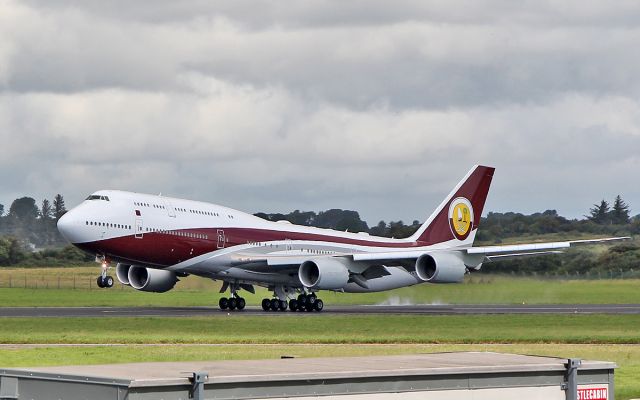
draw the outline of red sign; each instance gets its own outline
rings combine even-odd
[[[577,398],[579,400],[608,400],[608,387],[599,387],[597,388],[592,388],[578,389]]]

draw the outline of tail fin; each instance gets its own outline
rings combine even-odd
[[[420,242],[424,245],[428,245],[451,241],[454,246],[471,246],[475,237],[492,179],[495,168],[475,165],[466,175],[426,221],[408,240]]]

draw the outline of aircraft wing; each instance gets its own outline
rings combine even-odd
[[[527,256],[562,253],[566,249],[575,246],[614,242],[632,239],[629,237],[615,237],[613,238],[608,238],[554,242],[509,245],[495,246],[471,247],[466,250],[467,254],[472,255],[484,255],[486,261]]]
[[[474,247],[456,250],[476,259],[481,258],[487,261],[526,256],[532,256],[548,254],[556,254],[561,253],[566,249],[574,246],[614,242],[632,239],[629,237],[615,237],[611,238],[580,240],[557,242],[538,243],[492,246]],[[423,251],[395,251],[375,253],[364,253],[352,255],[354,261],[380,261],[406,259],[415,259],[428,252],[455,250],[457,249],[435,249],[427,252]]]

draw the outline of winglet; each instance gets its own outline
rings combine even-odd
[[[450,241],[455,245],[459,247],[471,246],[475,237],[495,169],[492,167],[475,165],[458,184],[418,230],[409,240],[419,242],[423,245],[430,245]]]

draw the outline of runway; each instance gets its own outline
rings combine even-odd
[[[402,305],[398,306],[382,305],[327,305],[322,312],[264,312],[260,307],[248,306],[244,311],[222,311],[215,307],[8,307],[0,308],[0,318],[5,317],[137,317],[211,317],[232,315],[243,316],[289,316],[294,317],[300,315],[318,316],[327,315],[446,315],[533,314],[640,314],[640,304],[612,304],[608,305],[592,304],[564,304],[560,305]]]

